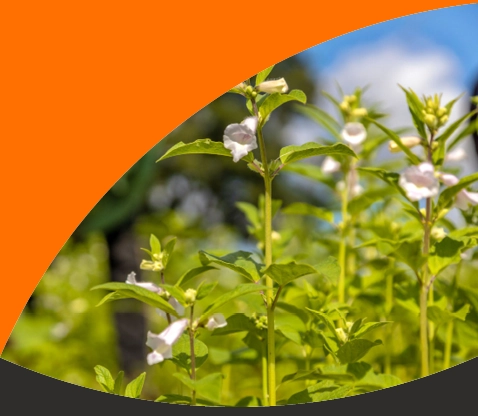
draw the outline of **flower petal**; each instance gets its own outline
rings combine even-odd
[[[172,323],[158,336],[168,345],[173,345],[177,341],[184,331],[189,323],[189,319],[183,318]]]
[[[346,123],[341,133],[342,138],[347,142],[352,145],[357,145],[362,143],[367,137],[367,133],[365,128],[362,123],[354,122],[349,122],[351,123]]]

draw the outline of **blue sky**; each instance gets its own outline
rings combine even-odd
[[[478,74],[478,4],[459,6],[425,12],[396,19],[371,26],[336,38],[303,52],[299,56],[307,61],[313,70],[322,70],[334,64],[338,58],[356,47],[372,44],[378,40],[389,37],[394,37],[400,39],[414,51],[426,50],[430,46],[439,47],[454,55],[460,66],[460,70],[455,72],[459,82],[469,88]]]

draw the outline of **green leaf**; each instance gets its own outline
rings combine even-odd
[[[141,287],[125,283],[115,282],[111,282],[95,286],[91,290],[103,289],[114,291],[118,296],[114,296],[114,300],[120,299],[133,298],[149,305],[160,309],[178,318],[178,315],[174,308],[165,300],[159,295]],[[104,298],[100,303],[100,304],[104,303]],[[113,300],[110,296],[109,300]]]
[[[200,322],[208,318],[211,314],[230,301],[238,297],[255,292],[267,290],[267,286],[257,284],[249,283],[238,285],[235,289],[220,296],[211,304],[205,309],[199,321]]]
[[[354,388],[351,386],[342,386],[340,387],[335,385],[330,381],[323,381],[319,383],[291,396],[286,403],[291,404],[295,404],[316,402],[320,402],[324,401],[337,399],[346,397],[352,390]]]
[[[474,173],[462,178],[456,185],[448,187],[440,194],[437,205],[437,210],[439,211],[444,208],[448,208],[452,203],[454,198],[457,194],[459,192],[478,180],[478,173]]]
[[[251,318],[247,317],[244,313],[237,313],[232,315],[226,319],[227,325],[221,328],[216,328],[212,333],[213,336],[222,335],[228,335],[234,333],[242,332],[246,331],[248,332],[256,330],[255,325]]]
[[[268,76],[273,69],[275,65],[273,65],[269,67],[260,72],[256,75],[255,84],[257,86],[261,83],[266,80]]]
[[[232,157],[230,150],[226,149],[223,143],[214,141],[210,139],[200,139],[190,143],[179,142],[168,150],[157,162],[169,158],[181,155],[202,154],[216,155],[221,156]],[[253,154],[250,152],[240,160],[248,162],[248,163],[253,162],[254,158]]]
[[[140,398],[141,393],[144,385],[146,374],[146,372],[142,372],[138,377],[133,380],[126,386],[125,393],[125,397],[136,398]]]
[[[427,308],[427,315],[428,319],[435,323],[437,325],[441,325],[449,322],[455,319],[462,320],[460,321],[465,321],[470,309],[470,304],[466,304],[457,311],[452,313],[452,312],[443,309],[436,305],[432,305]]]
[[[280,159],[283,164],[286,165],[293,162],[307,158],[323,155],[338,155],[349,156],[357,158],[357,156],[349,146],[339,143],[329,146],[320,145],[314,142],[310,142],[299,146],[292,145],[284,147],[280,151]]]
[[[163,253],[162,262],[163,262],[163,266],[165,269],[169,261],[169,259],[174,249],[176,242],[176,237],[175,237],[168,241],[168,242],[165,246]]]
[[[369,350],[375,346],[383,344],[381,340],[377,340],[373,342],[369,340],[365,339],[354,339],[347,342],[341,347],[339,349],[336,354],[338,358],[342,364],[352,363],[359,360],[367,354]]]
[[[422,120],[422,110],[424,109],[424,105],[416,94],[412,89],[407,90],[399,85],[401,89],[405,92],[409,110],[412,116],[413,122],[421,138],[426,138],[427,135],[424,122]]]
[[[314,267],[319,274],[321,274],[327,278],[333,283],[336,283],[339,277],[341,268],[337,259],[331,256],[330,255],[327,259],[322,261],[314,266]]]
[[[188,304],[186,301],[185,294],[184,290],[180,287],[178,286],[174,286],[166,284],[160,284],[159,286],[163,289],[167,291],[172,296],[184,307],[188,306]]]
[[[300,90],[291,90],[288,94],[274,93],[268,96],[263,102],[259,110],[261,117],[261,127],[266,123],[269,116],[274,110],[282,105],[287,102],[292,101],[298,101],[305,104],[307,99],[306,95]]]
[[[319,318],[325,325],[332,334],[336,341],[339,341],[336,330],[335,331],[335,326],[331,318],[326,314],[319,311],[313,310],[309,308],[304,308],[309,311],[315,315],[319,317]]]
[[[268,267],[263,270],[263,274],[268,276],[277,283],[281,286],[283,286],[296,279],[305,275],[317,273],[317,272],[312,266],[305,264],[298,264],[295,262],[291,262],[286,264],[272,264]]]
[[[211,266],[203,266],[195,268],[194,268],[184,273],[176,283],[175,286],[182,286],[195,277],[201,274],[211,270],[217,270],[215,267]]]
[[[114,381],[114,393],[118,395],[121,395],[121,389],[124,377],[124,371],[120,371]]]
[[[237,401],[234,407],[262,407],[263,405],[261,399],[257,397],[251,396],[246,396]]]
[[[326,129],[336,140],[341,141],[342,139],[340,133],[341,127],[337,121],[332,117],[324,111],[317,107],[310,104],[301,106],[297,106],[296,109],[299,112],[313,120]]]
[[[115,381],[112,376],[110,372],[107,368],[100,365],[95,365],[94,370],[96,374],[96,379],[105,392],[112,393],[114,393],[115,385]]]
[[[159,240],[155,235],[151,234],[150,237],[150,244],[151,252],[154,254],[160,254],[161,252],[161,245]]]
[[[401,142],[401,138],[394,132],[381,124],[375,120],[374,120],[366,116],[366,120],[374,124],[386,134],[391,140],[395,142],[400,149],[405,153],[413,164],[419,164],[421,161],[410,149]]]
[[[478,131],[478,122],[472,123],[474,122],[470,122],[452,141],[449,145],[448,148],[448,152],[449,152],[465,138],[472,135],[476,132]]]
[[[475,114],[476,114],[477,110],[476,110],[467,114],[459,119],[453,123],[438,137],[436,139],[437,142],[446,142],[451,135],[462,125],[462,123]]]
[[[393,322],[389,321],[383,321],[381,322],[372,322],[366,323],[360,326],[358,330],[356,330],[353,334],[353,338],[358,338],[362,337],[367,333],[378,328],[391,323]]]
[[[430,269],[431,274],[435,276],[451,264],[455,264],[461,261],[461,257],[460,254],[464,248],[465,245],[463,241],[456,240],[447,236],[441,240],[437,242],[432,246],[428,260],[428,264]]]
[[[234,252],[221,257],[218,257],[200,250],[199,255],[201,263],[205,266],[211,263],[217,264],[227,268],[241,275],[254,282],[258,281],[262,276],[260,271],[263,265],[251,258],[252,253],[241,251]]]
[[[162,395],[155,400],[155,402],[169,403],[174,404],[190,404],[191,402],[191,398],[186,396],[174,394],[164,394],[166,395]],[[215,406],[216,404],[212,402],[196,398],[196,403],[198,404],[208,406]]]
[[[181,367],[188,371],[190,370],[191,366],[191,356],[190,339],[188,334],[183,334],[175,344],[173,345],[172,350],[173,358],[171,358],[171,361]],[[208,347],[203,342],[198,339],[194,339],[194,349],[196,364],[196,368],[199,368],[207,360],[208,356]]]
[[[206,297],[214,290],[217,285],[218,282],[204,283],[203,281],[199,286],[197,290],[196,300],[200,300]]]
[[[222,381],[224,377],[222,373],[213,373],[206,376],[199,380],[193,381],[186,375],[182,373],[176,373],[172,374],[185,385],[192,390],[196,390],[197,394],[214,403],[220,403],[221,389]]]
[[[248,220],[254,227],[255,228],[259,228],[262,226],[258,209],[252,204],[245,202],[237,202],[236,204],[237,208],[241,210],[245,215]]]
[[[322,208],[318,207],[306,203],[296,202],[298,203],[293,203],[282,209],[282,213],[290,215],[309,215],[328,222],[333,222],[333,213]]]

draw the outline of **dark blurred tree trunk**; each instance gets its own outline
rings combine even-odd
[[[135,376],[134,372],[139,368],[143,368],[145,363],[146,351],[145,343],[146,339],[146,321],[142,312],[115,312],[114,316],[117,332],[120,364],[120,368],[125,371],[126,375],[131,377]],[[137,269],[138,262],[137,253],[137,247],[134,234],[132,228],[132,224],[129,223],[110,231],[105,235],[109,252],[108,257],[110,272],[110,280],[117,282],[125,282],[127,275],[132,271]]]

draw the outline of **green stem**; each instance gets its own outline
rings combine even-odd
[[[420,334],[421,356],[421,377],[429,376],[429,361],[428,340],[427,329],[428,325],[427,314],[427,308],[428,294],[427,285],[422,283],[420,286]]]
[[[268,368],[267,361],[268,363],[267,356],[267,347],[266,340],[262,340],[262,355],[261,359],[262,367],[262,385],[263,403],[264,407],[269,405],[268,400]]]
[[[265,189],[264,214],[264,248],[265,266],[267,267],[272,264],[272,180],[270,175],[266,150],[265,144],[262,133],[262,129],[259,125],[257,132],[262,164]],[[268,276],[266,276],[266,283],[267,289],[266,293],[267,307],[267,356],[268,378],[269,406],[276,406],[276,384],[275,331],[273,301],[274,303],[273,280]],[[252,101],[255,114],[259,119],[259,114],[255,101]]]
[[[345,184],[344,189],[342,193],[342,206],[341,212],[342,216],[341,229],[341,238],[339,248],[339,253],[338,255],[339,259],[340,271],[337,288],[337,295],[339,303],[345,303],[345,280],[347,267],[346,238],[347,216],[348,216],[347,209],[348,201],[347,180],[345,179]],[[345,174],[345,178],[348,176]]]
[[[191,368],[190,376],[191,380],[195,383],[196,379],[196,373],[195,350],[195,344],[194,342],[195,334],[192,328],[189,329],[190,346]],[[196,389],[194,388],[191,392],[191,405],[196,405]],[[193,320],[193,314],[194,308],[195,307],[191,306],[190,315],[190,326],[192,326]]]
[[[436,328],[434,323],[430,321],[428,324],[429,340],[429,360],[430,358],[429,368],[430,374],[434,374],[435,362],[435,334]],[[432,284],[429,285],[428,302],[431,306],[434,301],[434,294]]]
[[[386,276],[385,303],[385,314],[386,320],[390,320],[391,313],[393,306],[393,300],[394,268],[394,259],[391,258],[388,272]],[[387,342],[389,346],[385,352],[385,357],[384,372],[387,374],[392,374],[392,352],[390,347],[392,343],[392,332],[393,328],[390,324],[387,333]]]
[[[454,322],[455,321],[451,320],[447,323],[446,334],[446,336],[444,352],[443,369],[446,369],[450,367],[451,357],[452,344],[453,340]]]

